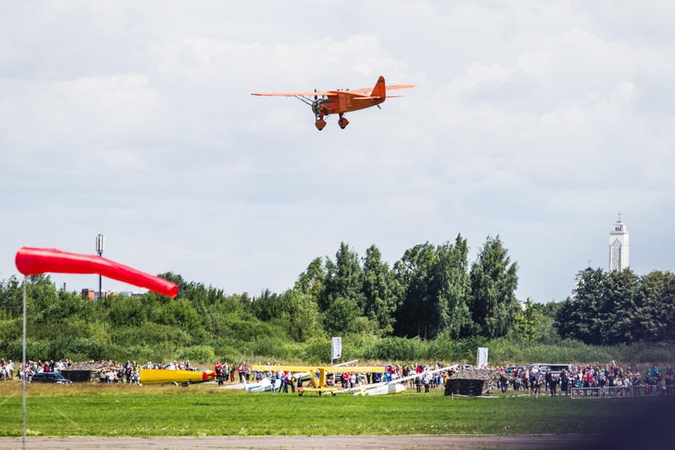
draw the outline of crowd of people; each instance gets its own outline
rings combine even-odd
[[[537,395],[542,392],[555,396],[590,391],[597,395],[604,395],[611,391],[621,395],[632,395],[640,389],[649,389],[675,396],[675,369],[670,365],[663,371],[655,363],[643,373],[630,367],[622,368],[612,360],[609,364],[583,364],[573,370],[563,370],[559,373],[552,372],[550,368],[533,366],[529,367],[517,367],[506,373],[506,367],[497,368],[504,374],[494,388],[505,392],[510,387],[514,390]],[[358,385],[392,381],[405,377],[408,388],[416,388],[417,392],[428,392],[432,389],[444,386],[448,378],[463,367],[458,365],[442,370],[442,362],[405,365],[395,364],[382,365],[382,372],[371,373],[344,372],[329,376],[327,382],[329,386],[340,386],[345,389],[354,387]],[[250,363],[243,361],[237,365],[219,361],[215,365],[216,378],[219,384],[239,382],[259,382],[267,378],[283,392],[295,392],[303,383],[295,374],[285,371],[254,371]],[[123,364],[107,360],[99,373],[101,382],[139,384],[140,369],[191,370],[190,360],[174,361],[166,365],[149,362],[141,365],[134,361],[128,360]],[[29,361],[22,370],[21,364],[2,358],[0,362],[0,381],[21,380],[25,376],[28,382],[38,372],[59,372],[73,365],[71,360]]]
[[[444,386],[446,379],[456,371],[457,367],[441,371],[442,365],[439,361],[434,364],[393,365],[392,364],[382,365],[382,371],[373,373],[341,372],[328,374],[326,382],[328,387],[340,386],[344,389],[353,388],[358,385],[368,384],[391,381],[405,377],[410,387],[416,387],[419,393],[423,387],[425,392],[430,392],[430,389]],[[296,388],[302,387],[303,377],[296,373],[282,370],[271,370],[265,371],[253,370],[253,366],[243,360],[240,364],[229,364],[225,362],[217,362],[214,369],[218,383],[222,385],[227,382],[253,383],[268,379],[273,387],[271,392],[295,392]],[[279,386],[276,390],[273,386]],[[431,373],[435,368],[436,372]]]
[[[59,373],[64,369],[70,366],[73,362],[67,359],[55,361],[54,360],[46,361],[28,361],[22,371],[22,366],[21,362],[15,363],[10,359],[5,362],[4,358],[0,358],[0,381],[7,381],[15,379],[22,381],[25,375],[27,381],[30,381],[34,374],[42,372],[55,372]]]
[[[172,370],[192,370],[189,360],[179,362],[173,361],[165,365],[156,363],[149,361],[145,364],[141,365],[134,361],[127,360],[127,362],[121,365],[116,362],[110,361],[107,368],[100,371],[100,381],[108,384],[119,383],[140,384],[140,369],[151,370],[161,369]]]
[[[568,395],[578,392],[582,395],[605,395],[611,390],[619,396],[626,396],[641,393],[646,389],[652,392],[675,395],[675,371],[670,364],[664,372],[655,363],[642,375],[639,370],[633,370],[630,366],[622,369],[614,360],[604,366],[598,363],[582,365],[571,372],[564,369],[558,374],[553,374],[550,368],[541,370],[537,367],[527,368],[517,368],[507,374],[512,377],[501,377],[498,388],[505,392],[510,384],[515,391],[523,390],[533,394],[539,394],[542,390],[553,396],[560,395]],[[499,369],[504,372],[506,368]]]

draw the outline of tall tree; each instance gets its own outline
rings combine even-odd
[[[470,281],[468,267],[468,245],[465,239],[458,235],[454,245],[447,243],[437,247],[436,280],[438,284],[437,302],[434,308],[438,317],[436,329],[436,334],[443,333],[454,339],[469,336],[472,328],[471,313],[468,304],[468,298],[470,291]]]
[[[317,303],[323,294],[325,287],[326,271],[324,267],[324,263],[322,258],[318,257],[311,261],[306,270],[300,274],[294,285],[294,290],[312,296]]]
[[[587,343],[597,343],[601,341],[595,321],[603,293],[606,276],[601,269],[594,270],[589,268],[580,273],[573,295],[565,300],[558,311],[556,317],[556,325],[561,338],[577,339]]]
[[[637,310],[635,317],[635,330],[638,340],[653,342],[675,341],[675,274],[668,272],[654,271],[642,277],[635,293],[635,302]]]
[[[319,303],[321,310],[326,311],[336,299],[340,298],[348,300],[352,302],[358,307],[363,304],[362,296],[363,280],[363,272],[359,262],[359,258],[358,254],[350,249],[344,242],[340,244],[340,248],[336,253],[334,262],[329,258],[326,259],[326,264],[327,274],[325,280],[325,287]],[[362,311],[358,311],[358,315],[361,315]]]
[[[386,263],[382,261],[380,250],[373,245],[367,249],[363,265],[363,300],[362,309],[364,314],[368,319],[377,323],[380,333],[385,334],[391,334],[395,321],[394,314],[399,305],[400,293],[400,285],[393,272]]]
[[[394,267],[399,281],[403,287],[404,291],[402,304],[397,313],[396,325],[395,329],[397,335],[411,337],[418,336],[424,338],[430,337],[434,331],[432,327],[433,315],[433,299],[436,295],[430,292],[430,287],[432,283],[437,255],[434,247],[427,242],[406,250],[401,260],[396,262]]]
[[[520,309],[516,317],[516,323],[513,331],[516,338],[528,342],[536,342],[541,341],[546,337],[550,337],[551,334],[555,335],[555,330],[551,330],[554,318],[545,312],[552,307],[537,303],[533,303],[532,299],[528,297],[523,308]]]
[[[289,324],[289,335],[297,341],[303,342],[313,337],[324,335],[318,322],[319,318],[318,306],[314,298],[309,294],[300,292],[294,289],[284,293],[281,297],[285,305],[287,312]]]
[[[488,237],[471,269],[470,275],[471,283],[471,304],[472,318],[475,325],[477,334],[492,339],[506,335],[514,323],[518,308],[518,304],[515,296],[518,280],[516,263],[511,263],[508,254],[499,237],[494,238]]]
[[[629,268],[621,271],[613,271],[608,274],[604,296],[598,324],[603,344],[609,345],[633,343],[636,339],[638,331],[636,327],[639,312],[635,300],[635,295],[637,290],[638,278]]]

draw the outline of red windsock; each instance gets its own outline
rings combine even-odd
[[[97,274],[133,285],[149,289],[154,292],[174,298],[178,292],[178,286],[168,280],[139,271],[135,269],[97,255],[88,255],[65,252],[55,249],[22,247],[17,252],[15,260],[17,269],[24,275],[32,275],[50,272],[54,273]]]

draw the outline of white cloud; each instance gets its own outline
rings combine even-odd
[[[673,269],[666,225],[673,221],[674,112],[673,8],[657,1],[636,6],[629,2],[389,2],[386,8],[374,1],[327,4],[312,2],[232,4],[204,1],[188,5],[182,2],[44,2],[37,8],[16,3],[0,19],[0,201],[5,229],[0,279],[14,273],[12,253],[22,245],[46,246],[91,253],[96,232],[106,233],[109,257],[151,272],[175,271],[190,280],[221,286],[228,292],[285,290],[315,256],[333,256],[342,240],[362,254],[374,243],[392,263],[407,249],[422,242],[442,243],[463,234],[474,252],[488,235],[500,235],[520,268],[519,296],[540,300],[563,299],[571,290],[575,273],[592,258],[594,266],[605,267],[608,228],[620,209],[631,232],[633,267],[640,271]],[[351,126],[341,131],[331,116],[325,131],[316,132],[310,108],[292,99],[251,97],[250,92],[369,87],[381,73],[391,83],[418,83],[418,87],[376,108],[350,114]],[[94,283],[68,278],[70,289]]]

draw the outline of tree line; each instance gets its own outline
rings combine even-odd
[[[584,272],[573,295],[563,302],[542,304],[528,299],[522,309],[515,296],[518,281],[517,268],[499,237],[488,237],[470,264],[468,242],[459,234],[454,241],[435,246],[427,242],[410,248],[391,266],[383,261],[379,249],[373,244],[362,257],[343,242],[333,257],[316,257],[298,277],[293,287],[280,294],[265,290],[257,296],[225,293],[223,289],[185,280],[174,272],[159,275],[179,285],[179,296],[174,300],[152,293],[129,297],[111,295],[93,302],[77,293],[58,291],[47,275],[29,276],[27,309],[29,358],[38,359],[140,359],[161,360],[180,358],[203,361],[218,359],[236,360],[245,355],[267,355],[279,358],[321,358],[329,353],[329,336],[350,336],[360,355],[368,358],[413,356],[422,351],[434,356],[453,346],[456,355],[468,355],[485,342],[506,339],[519,344],[558,344],[563,340],[574,340],[597,345],[640,342],[673,342],[675,330],[675,277],[669,273],[654,272],[641,278],[629,271],[605,273],[601,270]],[[22,282],[14,276],[0,283],[0,356],[17,359],[21,356]]]
[[[593,270],[589,268],[581,273],[573,296],[563,301],[558,310],[556,317],[558,331],[561,337],[578,340],[591,345],[603,345],[630,344],[638,342],[675,342],[675,274],[668,272],[654,271],[644,276],[638,276],[629,269],[621,271],[605,272],[601,269]]]
[[[516,322],[518,306],[515,296],[517,284],[517,264],[511,262],[507,251],[499,237],[488,237],[473,264],[469,265],[467,241],[459,234],[454,242],[437,246],[427,243],[410,248],[392,268],[382,260],[380,250],[373,244],[362,258],[346,244],[342,242],[334,257],[316,257],[298,277],[293,287],[280,294],[265,290],[258,296],[243,294],[226,294],[222,289],[184,280],[179,274],[167,273],[159,275],[179,285],[179,296],[174,300],[151,293],[132,297],[108,296],[93,302],[76,293],[57,290],[47,274],[28,277],[28,303],[29,343],[34,353],[53,360],[73,353],[95,359],[113,357],[131,349],[148,354],[148,349],[165,354],[175,354],[189,348],[209,347],[232,355],[245,342],[258,342],[259,347],[272,340],[302,342],[337,335],[360,334],[372,336],[431,339],[442,336],[454,339],[477,336],[490,339],[506,335]],[[0,283],[0,354],[17,356],[20,347],[22,303],[21,281],[14,277]]]

